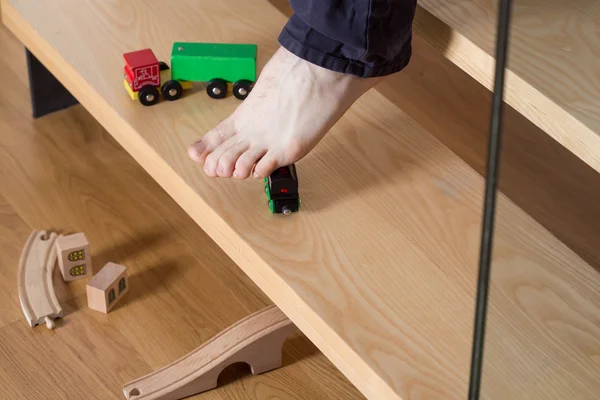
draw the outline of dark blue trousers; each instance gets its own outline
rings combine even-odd
[[[388,75],[402,70],[409,62],[411,55],[412,26],[417,0],[290,0],[290,4],[294,12],[279,36],[279,43],[288,50],[299,57],[319,66],[332,70],[364,77],[372,77]]]

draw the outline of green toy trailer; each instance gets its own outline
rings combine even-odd
[[[124,68],[125,73],[124,84],[131,98],[135,100],[139,100],[141,104],[148,106],[158,103],[160,93],[167,100],[172,101],[180,98],[184,90],[193,87],[192,82],[203,82],[207,84],[206,89],[207,93],[211,98],[218,99],[225,98],[230,87],[236,98],[243,100],[248,96],[256,79],[257,71],[256,64],[257,46],[253,44],[234,44],[183,42],[175,42],[172,47],[171,58],[171,69],[166,63],[158,61],[153,52],[149,48],[123,54],[126,64]],[[170,77],[167,73],[171,70]]]
[[[270,209],[272,213],[282,213],[286,215],[300,210],[300,200],[298,188],[298,180],[295,165],[291,165],[279,168],[273,172],[270,176],[264,179],[266,192]]]

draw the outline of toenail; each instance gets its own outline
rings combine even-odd
[[[195,149],[199,154],[203,153],[206,148],[205,144],[204,144],[201,139],[193,144],[193,146]]]
[[[217,169],[217,173],[220,174],[221,174],[225,171],[223,171],[223,168],[220,164]]]
[[[187,150],[188,154],[189,157],[193,160],[200,163],[202,162],[201,157],[202,152],[203,154],[203,149],[201,152],[195,144],[189,146]],[[202,148],[205,146],[203,145],[200,147]]]

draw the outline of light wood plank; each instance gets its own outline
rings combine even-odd
[[[123,399],[122,384],[163,366],[194,349],[230,324],[271,302],[80,105],[33,122],[29,114],[27,79],[21,79],[26,68],[22,45],[1,25],[0,84],[4,91],[0,101],[0,287],[0,399]],[[83,229],[90,238],[94,261],[101,265],[109,260],[123,262],[132,272],[131,291],[119,306],[107,315],[88,309],[82,282],[65,283],[55,267],[54,286],[66,315],[52,332],[43,327],[32,329],[26,323],[19,304],[17,290],[18,258],[31,230],[29,223],[33,227],[72,232]],[[203,395],[201,399],[346,399],[359,400],[364,398],[305,336],[296,333],[284,345],[284,367],[272,374],[250,377],[247,369],[233,366],[220,375],[220,388]]]
[[[506,102],[595,169],[600,172],[600,78],[598,71],[600,63],[600,20],[594,18],[594,1],[552,0],[529,0],[525,1],[514,1],[505,97]],[[425,38],[448,58],[490,90],[493,86],[493,78],[498,0],[419,0],[420,7],[415,22],[415,31]]]
[[[505,104],[503,131],[502,158],[498,185],[505,195],[600,272],[600,249],[596,240],[600,233],[600,174],[510,106]],[[414,52],[408,68],[384,80],[375,89],[408,114],[482,176],[486,173],[487,150],[492,93],[427,43],[423,37],[416,35],[413,39]],[[292,11],[287,0],[268,0],[287,16],[291,16]]]
[[[575,6],[579,8],[583,13],[590,17],[594,19],[600,24],[600,3],[595,0],[575,0],[574,2]]]
[[[510,199],[595,268],[600,271],[600,249],[595,241],[600,235],[600,174],[508,105],[505,106],[499,187]],[[464,72],[444,58],[418,36],[414,38],[415,54],[409,68],[378,86],[377,90],[416,120],[433,135],[483,176],[486,171],[491,93]]]
[[[19,301],[17,280],[18,282],[18,265],[22,249],[31,230],[8,203],[4,197],[0,195],[0,234],[0,252],[3,266],[0,270],[0,327],[6,326],[13,322],[24,318]]]
[[[59,1],[48,6],[42,19],[28,0],[13,0],[5,10],[10,28],[40,57],[137,161],[143,166],[367,397],[380,399],[420,397],[465,398],[472,323],[472,312],[483,178],[377,91],[368,94],[340,121],[315,152],[298,164],[304,203],[303,212],[286,219],[271,216],[265,206],[261,183],[209,179],[185,157],[185,146],[229,113],[237,103],[232,98],[215,104],[200,92],[150,111],[127,99],[120,83],[120,55],[131,46],[137,49],[149,42],[163,59],[175,37],[191,41],[200,36],[222,41],[251,39],[259,43],[261,64],[276,47],[274,37],[285,20],[258,2],[210,2],[201,11],[192,3],[182,1],[176,9],[157,1],[148,1],[142,10],[127,2],[101,3]],[[537,394],[543,398],[562,398],[564,393],[591,399],[599,386],[593,355],[600,345],[592,339],[598,330],[598,273],[501,195],[496,258],[506,277],[497,288],[496,307],[504,343],[493,341],[486,353],[496,362],[486,377],[490,382],[484,394],[489,398],[507,398],[534,373],[545,384]],[[552,317],[588,332],[585,340],[571,337],[561,329],[548,332],[545,315],[530,312],[541,300],[556,310]],[[534,287],[542,282],[549,290],[537,296],[514,297],[513,282]],[[159,14],[164,25],[168,15],[173,27],[156,35],[150,28]],[[557,363],[540,372],[538,354],[558,355]],[[506,355],[505,343],[510,341],[512,353],[521,355],[519,367]],[[578,366],[575,379],[562,372],[566,362]],[[80,19],[66,26],[69,13],[76,13]],[[260,11],[261,18],[246,18]],[[576,318],[566,309],[577,309]],[[218,21],[207,16],[220,15]]]

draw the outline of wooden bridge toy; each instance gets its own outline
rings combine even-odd
[[[277,306],[269,306],[243,319],[226,329],[198,348],[175,362],[145,376],[126,384],[123,389],[126,400],[177,400],[216,388],[219,375],[228,366],[238,362],[245,362],[250,366],[252,374],[257,375],[280,367],[282,363],[282,346],[288,336],[296,330],[295,326]]]
[[[56,233],[48,233],[44,231],[35,231],[30,234],[22,252],[19,264],[18,285],[19,297],[23,312],[29,325],[33,327],[44,322],[49,329],[55,329],[54,319],[62,316],[62,310],[56,298],[52,282],[52,274],[57,258],[56,249],[54,245],[57,238]]]

